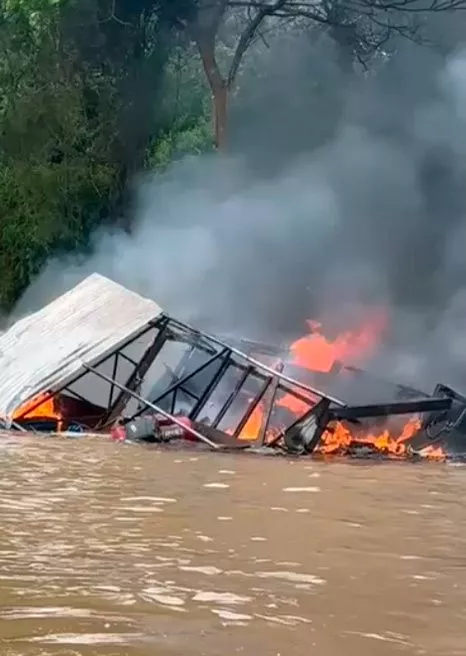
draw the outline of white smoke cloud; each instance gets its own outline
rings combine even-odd
[[[21,300],[16,312],[24,312],[53,298],[92,271],[98,271],[155,300],[175,316],[213,331],[282,342],[304,330],[304,317],[325,317],[345,330],[352,314],[360,317],[369,305],[390,307],[392,334],[369,366],[381,373],[429,389],[436,380],[466,386],[466,201],[460,192],[466,172],[466,52],[459,52],[438,72],[429,73],[430,59],[417,56],[411,73],[422,72],[424,83],[390,72],[363,90],[349,91],[342,119],[331,140],[309,153],[300,155],[271,177],[258,177],[241,156],[189,158],[175,166],[164,176],[148,176],[140,185],[137,216],[131,236],[117,231],[95,234],[95,253],[85,261],[53,260]]]

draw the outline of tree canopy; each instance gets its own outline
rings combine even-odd
[[[51,255],[88,248],[91,233],[104,223],[116,223],[126,230],[131,230],[129,207],[133,177],[143,169],[164,169],[175,157],[227,146],[228,104],[250,49],[265,43],[272,32],[327,33],[337,46],[342,69],[352,72],[356,64],[367,69],[374,58],[391,52],[400,36],[421,40],[426,17],[464,8],[464,0],[327,0],[303,2],[288,0],[5,0],[0,5],[0,308],[8,311]],[[213,116],[214,130],[209,127]]]

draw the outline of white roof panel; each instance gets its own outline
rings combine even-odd
[[[8,330],[0,335],[0,416],[10,419],[15,411],[26,401],[47,390],[55,390],[79,373],[83,363],[92,365],[104,356],[111,353],[133,336],[137,336],[150,322],[155,320],[163,314],[162,309],[154,302],[141,296],[98,274],[92,274],[74,288],[39,311],[21,319]]]

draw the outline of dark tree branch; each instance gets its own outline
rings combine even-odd
[[[215,140],[218,148],[223,148],[226,142],[225,138],[228,107],[228,94],[234,84],[245,54],[255,40],[261,37],[263,24],[270,18],[312,25],[326,30],[337,45],[340,63],[346,70],[352,70],[354,62],[359,62],[365,69],[370,58],[387,50],[387,45],[395,34],[414,40],[418,37],[419,18],[427,14],[466,9],[466,0],[197,0],[197,10],[187,27],[197,45],[212,94],[214,108]],[[219,67],[216,52],[217,37],[221,24],[228,12],[246,19],[237,41],[227,74],[223,75]]]
[[[426,2],[421,2],[421,0],[348,0],[345,4],[345,8],[351,9],[355,11],[362,8],[368,8],[379,11],[403,11],[413,13],[426,13],[452,11],[462,9],[466,9],[466,0],[426,0]],[[309,2],[297,0],[287,0],[283,7],[283,11],[292,11],[293,13],[301,11],[305,13],[312,12],[319,13],[319,8],[325,6],[325,2]],[[244,8],[249,7],[257,9],[271,8],[271,3],[260,0],[228,0],[228,7]]]
[[[353,57],[361,62],[361,56],[368,57],[380,51],[393,35],[397,34],[406,38],[419,42],[419,25],[415,18],[426,14],[457,11],[466,9],[466,0],[286,0],[279,2],[268,0],[228,0],[228,8],[252,10],[256,12],[241,35],[233,61],[229,77],[230,83],[234,81],[238,68],[244,53],[253,41],[264,18],[269,16],[281,19],[295,20],[300,18],[335,30],[342,42],[353,39]]]
[[[215,54],[215,43],[217,34],[221,23],[228,5],[228,0],[201,0],[194,18],[189,24],[188,28],[192,36],[198,47],[205,73],[211,89],[219,88],[224,85],[224,80],[217,62]]]
[[[286,4],[287,0],[276,0],[272,4],[268,4],[257,10],[255,16],[250,20],[240,37],[234,54],[227,78],[227,85],[230,87],[234,82],[243,57],[245,53],[253,41],[262,23],[268,16],[272,16]]]
[[[367,50],[378,51],[394,32],[413,39],[417,36],[417,26],[401,20],[402,14],[418,15],[435,12],[455,11],[466,8],[466,0],[345,0],[341,2],[337,0],[201,0],[197,14],[197,43],[202,40],[204,49],[214,50],[217,32],[227,9],[242,9],[247,11],[248,19],[236,46],[229,71],[224,82],[229,88],[233,85],[245,53],[258,35],[261,26],[266,18],[271,17],[288,20],[302,18],[321,25],[331,27],[350,28],[361,36],[361,43],[366,42]],[[364,28],[357,24],[362,20],[366,20],[365,32],[369,35],[373,27],[382,32],[370,38],[361,35]],[[221,77],[217,64],[213,67],[212,62],[208,69],[210,77]]]

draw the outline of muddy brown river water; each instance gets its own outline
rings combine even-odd
[[[213,655],[278,656],[389,656],[393,655],[464,656],[466,652],[466,468],[440,464],[369,463],[293,461],[269,457],[181,452],[159,452],[148,448],[110,443],[103,439],[30,438],[0,439],[0,655],[5,656],[152,656]]]

